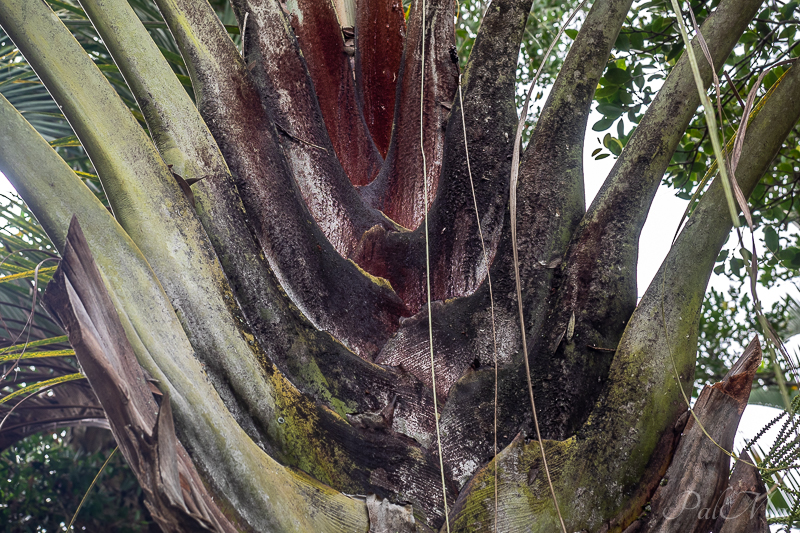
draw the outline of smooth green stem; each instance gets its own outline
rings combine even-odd
[[[80,20],[64,20],[65,25],[68,27],[89,27],[93,26],[92,21]],[[146,28],[150,28],[167,29],[167,23],[160,21],[142,21],[143,26]],[[227,32],[232,35],[239,35],[240,31],[238,25],[224,25]]]
[[[226,164],[212,136],[193,103],[142,23],[126,0],[82,0],[81,4],[100,35],[131,90],[147,122],[148,127],[159,152],[172,171],[185,179],[231,180]]]

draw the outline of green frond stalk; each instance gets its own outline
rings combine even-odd
[[[55,152],[6,100],[0,99],[0,168],[34,212],[56,246],[63,251],[67,229],[73,213],[77,215],[139,362],[170,394],[178,425],[189,442],[196,461],[207,474],[212,485],[241,513],[244,520],[257,530],[316,531],[367,531],[366,513],[363,504],[328,488],[308,476],[280,465],[255,444],[230,414],[208,378],[180,324],[171,303],[141,252],[103,206]],[[315,494],[312,499],[297,496]]]

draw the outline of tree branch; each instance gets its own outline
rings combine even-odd
[[[47,300],[71,335],[76,354],[107,414],[114,436],[145,494],[145,504],[158,524],[165,530],[200,529],[221,532],[233,532],[238,529],[224,515],[207,490],[193,464],[175,436],[169,393],[164,394],[161,406],[157,405],[144,374],[140,367],[90,252],[77,220],[73,218],[62,263],[46,293]]]
[[[427,493],[435,494],[438,489],[438,471],[431,457],[413,450],[414,446],[392,434],[363,434],[351,426],[340,416],[302,395],[268,360],[245,326],[233,313],[233,300],[217,264],[203,264],[199,253],[185,253],[171,265],[163,255],[150,263],[161,268],[163,285],[172,293],[174,305],[208,375],[243,427],[278,459],[302,468],[322,480],[349,492],[386,492],[385,488],[372,484],[369,473],[382,456],[380,451],[401,458],[386,469],[389,482],[403,478],[401,472],[413,471],[406,493],[424,508],[425,503],[437,501]],[[63,193],[75,187],[78,179],[56,154],[39,138],[43,150],[62,165],[53,172],[61,188],[57,193],[52,182],[26,194],[17,180],[15,184],[39,217],[52,206],[42,204],[43,199],[30,196],[55,194],[59,199],[73,199],[65,207],[67,213],[54,213],[68,218],[74,212],[89,210],[84,204],[90,200]],[[163,246],[169,244],[174,250],[187,245],[183,239],[192,235],[183,234],[165,239]],[[80,185],[76,190],[94,198],[85,186]],[[282,416],[292,420],[292,424],[281,424],[276,421]],[[185,229],[162,221],[167,230]],[[27,174],[38,172],[40,166],[24,168]],[[179,259],[192,259],[191,265],[180,265]],[[47,224],[42,224],[51,231],[59,223]],[[186,271],[193,271],[193,277],[184,276]],[[34,19],[42,29],[48,26]],[[416,397],[425,396],[416,388]],[[58,245],[58,232],[52,239]],[[26,174],[25,182],[35,179]],[[414,393],[413,384],[405,384]],[[320,440],[329,443],[321,447]],[[180,200],[187,200],[178,192]],[[92,74],[84,73],[84,79]]]
[[[582,163],[583,135],[595,88],[630,4],[625,0],[596,2],[568,55],[522,162],[518,204],[522,223],[518,224],[523,251],[521,268],[528,330],[536,333],[549,310],[548,299],[553,273],[584,210]],[[437,381],[442,397],[449,392],[453,394],[443,414],[442,423],[448,430],[444,444],[450,464],[459,479],[467,479],[476,466],[471,460],[474,456],[489,458],[494,427],[477,421],[474,427],[458,427],[463,420],[486,421],[494,416],[485,410],[485,399],[493,396],[494,373],[488,366],[494,358],[491,343],[486,343],[486,332],[493,331],[490,317],[488,288],[484,282],[470,297],[445,303],[433,309],[434,338],[449,339],[437,348]],[[505,341],[499,347],[498,360],[501,365],[517,364],[521,367],[503,370],[504,380],[514,384],[501,388],[500,401],[504,427],[520,427],[529,417],[528,401],[518,386],[526,380],[521,364],[514,279],[507,211],[504,198],[495,197],[499,204],[485,209],[490,212],[499,209],[504,218],[496,217],[496,229],[503,223],[505,231],[492,270],[495,304],[496,327]],[[511,62],[497,74],[488,69],[498,66],[500,54],[489,41],[488,45],[477,40],[472,55],[490,63],[486,68],[477,62],[468,68],[468,83],[478,86],[471,76],[494,83],[490,89],[476,89],[475,103],[498,100],[503,93],[513,101],[513,85],[506,86],[508,78],[513,80],[517,49],[511,43],[506,54]],[[420,349],[427,337],[427,323],[407,320],[397,334],[384,348],[377,361],[386,364],[401,364],[424,381],[430,382],[429,370]],[[524,27],[524,16],[516,27],[500,15],[510,16],[501,6],[499,11],[490,9],[482,26],[489,36],[500,31],[497,43],[504,43]],[[494,159],[509,174],[511,144],[498,143],[493,157],[485,158],[487,166]],[[440,194],[432,209],[433,221],[441,220],[436,209],[458,197],[458,190]],[[504,195],[508,183],[497,174],[487,174],[495,181],[482,186],[485,193],[497,194],[497,184],[501,182]],[[479,130],[486,123],[499,125],[498,120],[478,110],[472,128]],[[516,112],[512,107],[505,123],[511,140],[516,126]],[[471,239],[474,254],[480,250],[474,223]],[[485,143],[473,143],[471,152],[483,153]],[[549,160],[545,153],[551,149],[561,156]],[[500,438],[501,444],[508,444],[514,433]],[[465,375],[476,360],[477,373]],[[452,145],[463,151],[463,136],[460,146],[454,136]],[[475,273],[473,283],[483,281],[483,275]],[[521,4],[508,2],[499,5],[514,5],[522,12]],[[453,237],[439,238],[433,230],[432,239],[448,240]],[[472,207],[462,207],[474,218]],[[467,180],[465,168],[459,179]],[[464,382],[449,389],[463,377]],[[450,297],[449,292],[436,297]]]
[[[714,181],[687,223],[633,314],[618,347],[608,378],[608,386],[579,435],[580,448],[584,454],[604,446],[603,455],[596,457],[597,464],[608,465],[609,475],[619,479],[643,479],[645,472],[657,472],[666,465],[657,453],[657,436],[665,433],[685,411],[686,405],[676,382],[676,375],[680,376],[681,384],[688,396],[693,379],[699,320],[704,292],[717,256],[732,227],[726,199],[719,180]],[[800,69],[792,68],[774,86],[765,105],[749,126],[736,176],[745,198],[750,195],[800,116],[800,101],[796,97],[800,84]],[[648,499],[643,483],[639,491],[626,490],[632,497],[619,508],[630,508],[632,513]],[[631,431],[630,413],[637,413],[638,417]],[[659,482],[651,479],[651,487]],[[625,435],[635,435],[631,440]]]
[[[237,301],[258,342],[271,362],[279,366],[303,392],[333,407],[342,418],[347,414],[373,411],[398,396],[394,417],[396,426],[412,437],[428,436],[433,430],[433,406],[430,393],[410,376],[365,362],[324,333],[317,331],[289,301],[277,282],[248,227],[244,211],[226,165],[202,119],[166,63],[132,10],[126,2],[104,1],[101,10],[95,0],[85,0],[83,5],[130,84],[166,161],[175,163],[186,178],[207,176],[195,186],[201,217],[210,234]],[[323,376],[321,380],[308,369],[310,361]],[[142,48],[154,49],[155,53],[130,53]],[[346,379],[345,367],[355,376]]]
[[[272,384],[265,379],[263,366],[259,361],[261,348],[249,342],[250,334],[246,326],[237,320],[235,307],[223,273],[209,241],[184,195],[144,132],[80,45],[45,3],[16,1],[4,3],[0,11],[0,21],[59,104],[92,160],[121,225],[145,256],[170,300],[198,358],[206,365],[216,388],[254,438],[265,439],[275,422],[275,404],[252,410],[252,406],[264,405],[266,397],[280,403]],[[60,179],[74,183],[75,175],[62,171]],[[281,442],[287,435],[273,433],[273,441]],[[78,212],[81,204],[76,203],[72,212]]]
[[[564,518],[571,530],[595,530],[610,520],[609,529],[622,528],[635,519],[657,486],[670,461],[672,450],[682,428],[687,406],[675,380],[677,375],[688,396],[693,379],[698,327],[703,295],[716,258],[732,226],[722,186],[716,180],[702,199],[631,318],[618,347],[604,389],[589,418],[575,436],[561,442],[545,441],[546,451],[561,509],[566,511]],[[775,86],[765,105],[749,126],[736,176],[745,196],[750,195],[800,116],[800,100],[795,97],[800,83],[800,69],[791,68]],[[551,531],[558,528],[557,516],[539,462],[540,454],[536,441],[526,445],[521,435],[494,459],[502,475],[500,500],[519,523],[534,524],[534,531]],[[494,503],[494,467],[491,463],[480,470],[460,494],[451,521],[457,531],[479,519],[489,531]],[[474,374],[455,387],[478,388]],[[455,388],[447,404],[456,401]],[[501,374],[503,384],[513,378]]]
[[[502,231],[506,208],[514,137],[518,120],[515,98],[516,71],[521,41],[532,4],[530,0],[499,0],[492,3],[483,19],[466,67],[463,84],[466,142],[460,102],[456,98],[447,126],[440,184],[429,215],[435,275],[435,298],[443,300],[473,293],[483,280],[492,262]],[[488,258],[484,258],[475,215],[475,200],[481,219],[481,227],[486,245]],[[472,173],[469,177],[465,154],[468,147]],[[474,199],[470,178],[474,186]]]
[[[669,161],[699,103],[699,98],[687,58],[683,56],[670,74],[615,165],[609,177],[571,239],[555,294],[549,302],[553,311],[544,322],[531,352],[531,367],[539,369],[535,381],[543,433],[551,438],[566,438],[582,424],[599,393],[613,357],[613,352],[596,350],[592,347],[615,348],[637,302],[636,273],[639,235],[651,203]],[[705,22],[702,29],[716,66],[720,67],[759,8],[762,0],[724,0]],[[711,68],[706,62],[701,68],[707,83],[711,76]],[[564,334],[571,321],[575,324],[572,338]]]

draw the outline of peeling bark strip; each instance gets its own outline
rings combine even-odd
[[[420,224],[438,186],[444,145],[444,130],[457,86],[458,67],[451,57],[450,50],[455,44],[454,26],[455,3],[449,0],[431,0],[426,2],[426,28],[422,28],[422,0],[416,0],[412,6],[399,77],[392,138],[386,159],[377,178],[362,191],[369,202],[403,227],[413,229]],[[425,38],[425,81],[423,121],[425,156],[428,179],[428,191],[423,191],[423,160],[420,148],[420,97],[422,69],[422,43]]]
[[[165,394],[159,406],[155,401],[144,374],[137,361],[81,231],[74,217],[67,236],[66,248],[61,266],[47,288],[45,298],[50,308],[58,310],[58,316],[67,330],[79,361],[107,414],[115,439],[145,493],[145,503],[155,520],[164,531],[199,531],[232,532],[239,530],[225,516],[207,491],[186,451],[176,439],[169,396]]]
[[[307,65],[294,34],[277,0],[235,0],[233,4],[240,22],[244,23],[244,13],[248,14],[245,50],[248,72],[247,77],[252,77],[264,108],[278,133],[277,139],[292,175],[306,204],[329,241],[342,256],[348,257],[363,233],[376,224],[394,229],[393,225],[363,201],[346,176],[327,131],[318,99]],[[324,92],[332,89],[323,85],[319,88],[327,101],[335,97]],[[330,60],[313,56],[313,60]],[[338,106],[347,102],[333,102]]]
[[[356,5],[355,50],[355,66],[357,90],[361,96],[364,118],[374,141],[382,156],[386,157],[391,137],[395,106],[395,98],[406,30],[402,0],[357,0]]]
[[[754,376],[762,357],[760,346],[757,335],[720,383],[704,387],[694,407],[695,417],[690,417],[665,477],[666,483],[661,485],[656,492],[651,503],[652,510],[645,525],[639,530],[643,533],[671,533],[679,531],[689,533],[705,533],[713,527],[722,506],[728,481],[730,458],[723,450],[732,451],[735,433],[749,397]]]
[[[336,155],[350,181],[355,185],[366,185],[376,176],[383,162],[383,158],[372,138],[362,113],[362,107],[357,99],[352,28],[341,28],[333,4],[327,0],[299,0],[298,3],[285,3],[286,15],[296,35],[302,51],[328,133]],[[382,42],[376,53],[386,53]],[[281,71],[281,77],[286,77],[287,72]]]

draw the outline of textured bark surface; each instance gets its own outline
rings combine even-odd
[[[753,460],[747,452],[743,452],[735,463],[729,483],[721,498],[718,516],[713,529],[713,533],[766,533],[770,531],[766,516],[767,498],[767,491],[759,472],[753,465]]]
[[[121,227],[58,156],[4,100],[0,100],[0,162],[59,249],[64,249],[68,221],[77,213],[97,261],[92,295],[107,290],[103,306],[84,298],[79,279],[59,274],[60,298],[54,301],[79,346],[91,338],[125,340],[107,352],[133,354],[166,393],[159,408],[139,374],[117,379],[95,351],[89,362],[111,377],[98,386],[116,389],[99,398],[120,438],[133,450],[137,441],[120,427],[140,428],[145,448],[131,454],[152,490],[163,520],[221,523],[214,511],[187,502],[197,494],[179,479],[194,480],[169,429],[173,411],[178,434],[218,502],[224,501],[245,527],[260,531],[422,531],[444,527],[445,498],[452,531],[555,531],[561,528],[542,462],[543,447],[567,531],[734,530],[741,522],[700,522],[690,513],[659,522],[689,489],[707,506],[720,497],[728,471],[724,455],[690,422],[679,384],[688,392],[693,376],[702,298],[719,249],[731,229],[721,184],[711,184],[638,306],[635,281],[638,236],[656,189],[699,100],[685,60],[679,60],[587,213],[584,208],[582,156],[585,127],[598,82],[632,3],[628,0],[597,0],[582,22],[521,160],[517,200],[522,300],[531,350],[521,351],[507,200],[516,114],[514,77],[531,0],[495,0],[489,5],[462,79],[463,103],[454,99],[459,74],[453,34],[454,2],[431,0],[413,3],[406,29],[400,2],[234,1],[244,43],[244,60],[207,2],[156,0],[190,72],[197,107],[188,99],[125,0],[85,0],[87,10],[144,112],[152,143],[68,31],[44,3],[10,0],[0,3],[0,20],[61,105],[98,170]],[[750,194],[800,116],[800,70],[792,68],[774,84],[748,130],[736,176],[746,197]],[[729,446],[758,358],[754,347],[724,382],[702,394],[696,412],[718,444]],[[721,64],[759,8],[759,0],[723,0],[702,27],[716,65]],[[544,443],[535,440],[523,358],[529,357]],[[175,182],[175,176],[205,178],[195,186],[196,211]],[[426,306],[425,249],[431,251],[432,306]],[[732,513],[754,503],[739,494],[719,505]],[[744,468],[730,487],[763,487]],[[355,28],[341,27],[337,15],[355,8]],[[123,404],[128,380],[142,399]],[[475,203],[487,249],[481,249]],[[428,236],[420,223],[428,211]]]
[[[557,494],[568,528],[593,530],[606,523],[610,531],[621,530],[634,521],[657,487],[670,462],[673,448],[686,420],[685,404],[676,383],[676,372],[685,391],[693,381],[699,315],[704,291],[717,254],[732,226],[721,185],[717,179],[700,202],[629,321],[617,350],[602,394],[577,434],[561,442],[544,442]],[[501,520],[516,526],[535,524],[533,531],[552,531],[559,528],[546,481],[541,473],[539,446],[535,441],[527,444],[521,434],[492,461],[478,470],[461,492],[450,522],[462,531],[491,530],[494,510],[494,464],[502,474],[500,481]],[[737,169],[737,178],[745,196],[749,195],[779,149],[786,134],[800,117],[800,102],[792,94],[800,82],[800,71],[792,68],[772,89],[763,108],[751,123],[744,144],[747,155]],[[451,391],[447,406],[466,411],[453,419],[470,420],[469,412],[487,421],[491,407],[463,409],[462,405],[474,405],[478,390],[485,399],[492,393],[493,376],[488,370],[466,375]],[[500,398],[502,403],[506,390],[518,390],[517,401],[524,404],[523,376],[500,373]],[[470,424],[460,440],[481,442],[475,431],[479,424]],[[445,409],[442,424],[446,425],[450,413]],[[509,425],[501,418],[500,427],[526,427]],[[536,472],[536,476],[526,477],[524,472]],[[483,450],[492,449],[484,439]]]
[[[177,1],[181,12],[191,25],[189,29],[182,27],[180,17],[166,16],[185,55],[192,60],[195,91],[198,95],[198,109],[206,121],[234,175],[245,207],[265,257],[283,289],[298,307],[319,329],[329,332],[363,357],[371,358],[378,348],[396,329],[398,317],[409,314],[404,305],[388,286],[366,276],[352,263],[342,258],[325,237],[303,201],[278,139],[278,131],[263,111],[256,87],[233,44],[211,10]],[[214,47],[194,48],[194,34],[202,34],[214,43]],[[299,260],[305,268],[296,268]]]
[[[140,363],[170,393],[175,419],[194,461],[202,466],[205,480],[213,486],[217,497],[227,501],[255,530],[324,531],[366,531],[367,514],[363,505],[326,487],[309,476],[280,465],[255,443],[272,446],[244,432],[254,429],[245,412],[223,403],[197,353],[184,332],[172,305],[142,254],[93,193],[83,185],[63,160],[6,100],[0,98],[0,134],[8,141],[0,147],[1,171],[9,178],[37,216],[58,250],[64,253],[68,225],[74,213],[81,220],[125,329]],[[267,385],[274,393],[261,394],[256,408],[249,414],[269,419],[282,409],[281,400],[285,399],[294,408],[313,412],[280,373],[271,372],[274,386]],[[278,439],[299,439],[299,446],[308,437],[307,426],[280,424],[273,418],[271,425]],[[261,375],[257,368],[237,375],[251,379]],[[249,385],[256,390],[264,386],[264,382],[254,381]],[[307,447],[314,454],[324,450],[319,445]],[[228,362],[247,363],[234,358]],[[308,501],[302,495],[315,495]]]
[[[246,39],[244,54],[247,64],[247,73],[242,69],[238,76],[253,79],[270,123],[269,128],[285,156],[292,183],[291,187],[299,187],[302,197],[303,208],[310,210],[328,240],[339,253],[347,257],[363,232],[377,224],[395,227],[380,214],[367,206],[353,188],[342,166],[327,131],[320,105],[307,65],[294,34],[277,0],[237,0],[232,3],[241,24],[248,13],[247,23],[251,39]],[[225,32],[218,39],[226,42],[227,60],[242,61]],[[327,85],[322,85],[322,100],[328,108],[334,104],[326,101],[334,96],[326,94]],[[312,55],[310,59],[318,62],[327,59]],[[253,107],[249,112],[262,114]],[[350,131],[344,130],[342,135],[351,135]]]
[[[432,300],[440,300],[469,295],[479,286],[493,260],[503,225],[506,209],[513,138],[517,121],[514,93],[517,57],[531,2],[527,0],[503,0],[495,3],[484,19],[473,47],[462,83],[465,110],[463,123],[461,105],[456,94],[444,133],[441,181],[430,209],[428,238],[431,257]],[[371,274],[388,279],[397,292],[415,312],[425,303],[425,228],[419,225],[413,233],[386,232],[376,228],[365,234],[352,258]],[[476,202],[487,250],[485,259],[477,230]],[[469,152],[473,186],[468,172],[466,155],[468,146],[475,148]]]

